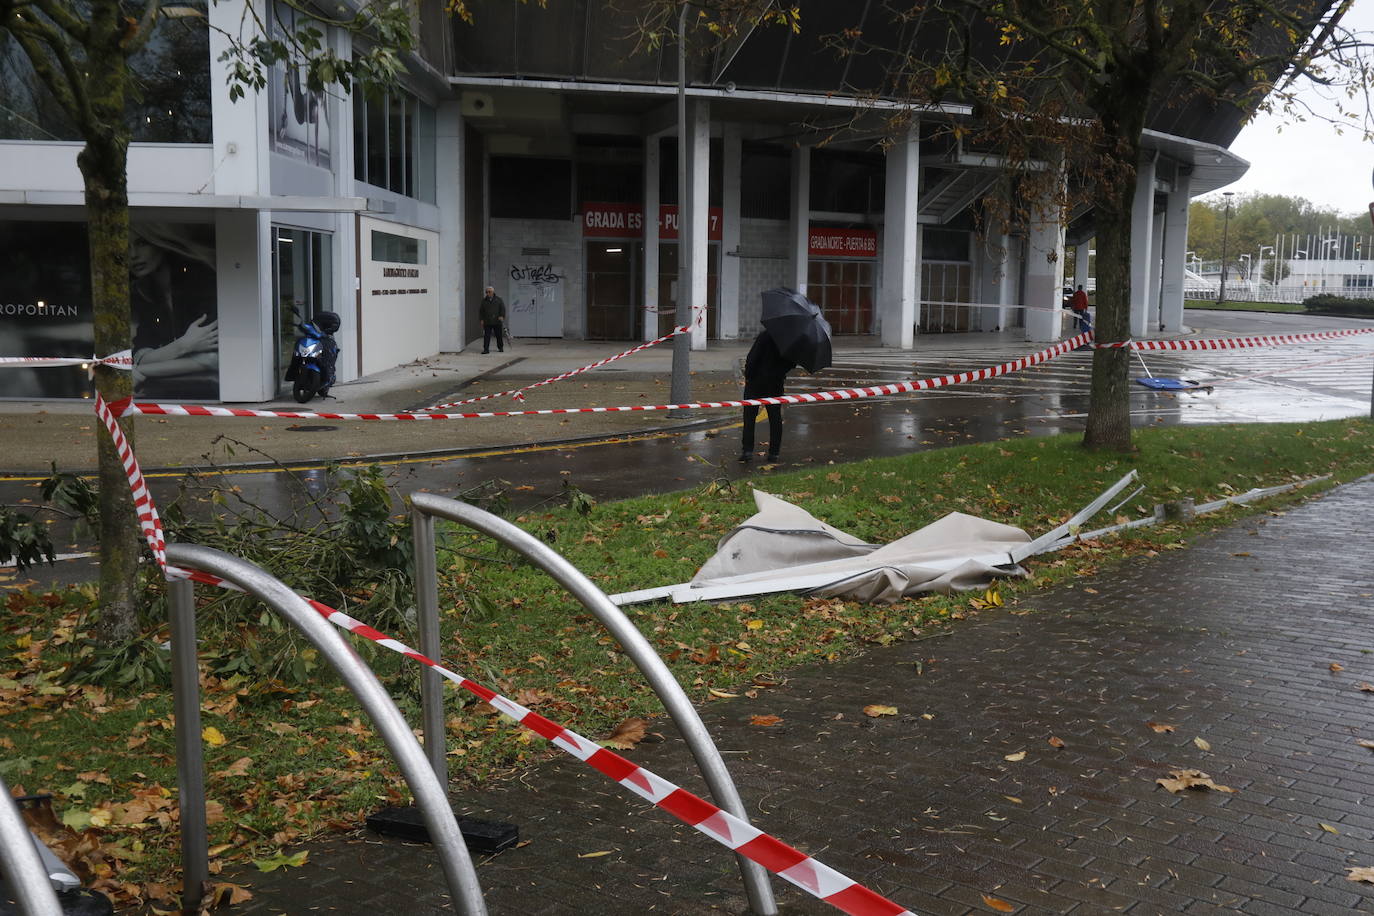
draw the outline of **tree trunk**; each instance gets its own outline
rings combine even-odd
[[[1098,190],[1096,213],[1097,316],[1094,339],[1101,344],[1130,340],[1132,215],[1138,180],[1137,168],[1149,94],[1147,78],[1139,74],[1123,74],[1115,85],[1096,99],[1095,110],[1106,114],[1103,120],[1104,134],[1099,154],[1104,162],[1115,162],[1115,169],[1106,170]],[[1133,451],[1130,411],[1130,350],[1122,348],[1094,349],[1090,403],[1083,443],[1086,448],[1126,452]]]
[[[130,348],[129,220],[127,186],[128,130],[124,123],[127,67],[120,41],[124,28],[117,3],[101,2],[92,4],[91,40],[87,46],[88,91],[92,116],[82,127],[86,144],[77,161],[83,177],[91,262],[95,352],[102,357]],[[123,642],[138,633],[137,592],[140,531],[124,467],[109,435],[98,427],[100,612],[96,630],[106,642]],[[95,371],[96,388],[107,403],[132,395],[132,372],[98,365]],[[133,430],[130,420],[119,421],[132,448]]]
[[[1131,214],[1129,206],[1122,208],[1120,198],[1124,196],[1128,203],[1134,196],[1134,182],[1128,194],[1117,194],[1111,203],[1100,203],[1097,209],[1096,238],[1096,341],[1105,343],[1128,340],[1130,335],[1130,284]],[[1084,437],[1084,447],[1128,452],[1132,449],[1131,426],[1129,403],[1129,370],[1131,350],[1114,348],[1094,350],[1090,402]]]

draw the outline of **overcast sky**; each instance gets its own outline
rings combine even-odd
[[[1344,214],[1364,212],[1374,198],[1374,143],[1363,138],[1359,129],[1348,129],[1338,136],[1330,124],[1310,120],[1303,123],[1285,123],[1284,119],[1261,114],[1243,130],[1230,150],[1252,163],[1244,178],[1223,189],[1240,193],[1268,193],[1303,197],[1320,206],[1336,208]],[[1342,23],[1359,32],[1374,32],[1374,0],[1356,0]]]

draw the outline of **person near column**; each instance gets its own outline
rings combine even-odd
[[[1090,331],[1092,329],[1091,318],[1088,311],[1089,305],[1089,298],[1080,283],[1070,299],[1070,309],[1072,310],[1075,322],[1075,329],[1080,332]]]
[[[784,394],[785,375],[797,365],[782,355],[768,329],[763,329],[756,338],[745,361],[743,399],[749,399],[780,396]],[[760,406],[744,406],[743,412],[742,449],[739,460],[746,463],[752,460],[755,446],[755,425]],[[768,462],[778,461],[782,437],[782,420],[781,405],[767,405],[769,435]]]
[[[504,323],[506,319],[506,307],[504,301],[495,294],[494,287],[488,286],[485,290],[485,295],[479,307],[479,316],[483,329],[483,354],[488,354],[493,337],[495,338],[499,351],[504,352]]]

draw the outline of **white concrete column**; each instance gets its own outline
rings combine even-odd
[[[1012,269],[1014,261],[1011,250],[1013,241],[1009,234],[1003,233],[984,239],[980,261],[980,291],[978,300],[984,307],[979,308],[975,317],[978,329],[988,331],[1007,328],[1008,309],[1005,307],[1013,302],[1015,278]],[[1000,307],[995,308],[987,307],[994,304]]]
[[[212,193],[260,195],[270,194],[268,132],[269,102],[265,92],[247,91],[244,97],[234,102],[229,99],[230,84],[224,79],[227,65],[218,60],[229,48],[231,35],[245,42],[262,33],[252,24],[259,21],[249,8],[249,0],[225,0],[208,5],[209,51],[211,66],[210,85],[213,155],[216,165],[212,178]]]
[[[1155,218],[1153,222],[1151,245],[1150,295],[1147,304],[1146,327],[1148,333],[1154,333],[1160,326],[1160,307],[1162,284],[1162,254],[1165,242],[1165,218]]]
[[[811,148],[803,146],[794,149],[791,158],[791,202],[789,226],[789,285],[798,292],[806,295],[809,273],[810,174]]]
[[[1157,252],[1154,246],[1154,192],[1156,171],[1154,155],[1138,164],[1136,191],[1132,208],[1132,250],[1130,254],[1130,333],[1133,338],[1145,337],[1152,312],[1150,294],[1153,285],[1151,278],[1158,271]]]
[[[465,344],[463,332],[465,317],[464,291],[466,287],[464,170],[465,166],[464,122],[458,101],[440,102],[437,110],[435,143],[436,183],[436,202],[440,213],[438,267],[439,350],[455,352],[462,350]]]
[[[1024,303],[1027,307],[1025,322],[1026,340],[1040,342],[1059,340],[1063,333],[1062,292],[1064,273],[1064,227],[1061,221],[1058,195],[1048,194],[1045,199],[1033,204],[1027,235],[1025,274]]]
[[[1089,289],[1090,267],[1090,260],[1092,248],[1092,241],[1091,239],[1075,247],[1075,269],[1072,284],[1076,290],[1081,284],[1086,293]]]
[[[344,212],[330,218],[332,229],[332,309],[340,318],[340,329],[335,336],[340,349],[336,369],[338,381],[349,381],[360,376],[358,342],[359,324],[357,310],[360,269],[358,263],[357,218],[354,212]],[[326,93],[326,102],[331,128],[331,167],[335,197],[354,197],[355,185],[354,138],[354,113],[352,96],[339,93]],[[342,60],[352,57],[352,35],[338,28],[330,33],[332,46]],[[275,320],[275,303],[266,302],[269,323]]]
[[[698,99],[689,105],[688,136],[689,161],[687,165],[688,199],[679,210],[686,218],[680,221],[680,255],[689,252],[690,280],[689,300],[692,310],[692,350],[705,350],[707,342],[707,318],[706,313],[709,258],[708,236],[709,214],[709,104]]]
[[[735,339],[739,338],[739,304],[741,273],[741,261],[737,255],[741,236],[741,209],[740,202],[742,155],[742,142],[738,123],[727,123],[723,125],[722,192],[722,220],[721,261],[719,267],[719,309],[718,336],[723,339]]]
[[[911,350],[914,345],[914,332],[917,316],[921,260],[918,215],[919,143],[917,126],[913,124],[904,139],[892,145],[886,152],[886,174],[882,252],[882,284],[879,296],[879,332],[883,346]]]
[[[643,313],[643,325],[642,340],[647,341],[655,339],[659,336],[659,272],[660,268],[659,249],[659,231],[661,151],[661,140],[657,133],[646,138],[644,142],[643,239],[642,291]]]
[[[1189,210],[1191,195],[1191,175],[1180,168],[1166,203],[1163,254],[1163,284],[1160,309],[1160,323],[1164,331],[1179,333],[1184,330],[1184,278],[1186,262]]]
[[[227,402],[260,402],[274,398],[277,390],[273,359],[274,331],[272,325],[271,212],[221,208],[215,211],[216,251],[216,292],[218,304],[220,399]]]

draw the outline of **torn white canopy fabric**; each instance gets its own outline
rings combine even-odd
[[[715,553],[689,583],[613,596],[618,605],[669,597],[676,602],[715,600],[784,591],[804,591],[816,595],[876,603],[890,603],[915,594],[987,587],[994,578],[1027,575],[1009,553],[1031,541],[1022,529],[956,512],[885,546],[870,545],[818,520],[804,510],[770,494],[754,490],[758,512],[722,538]]]

